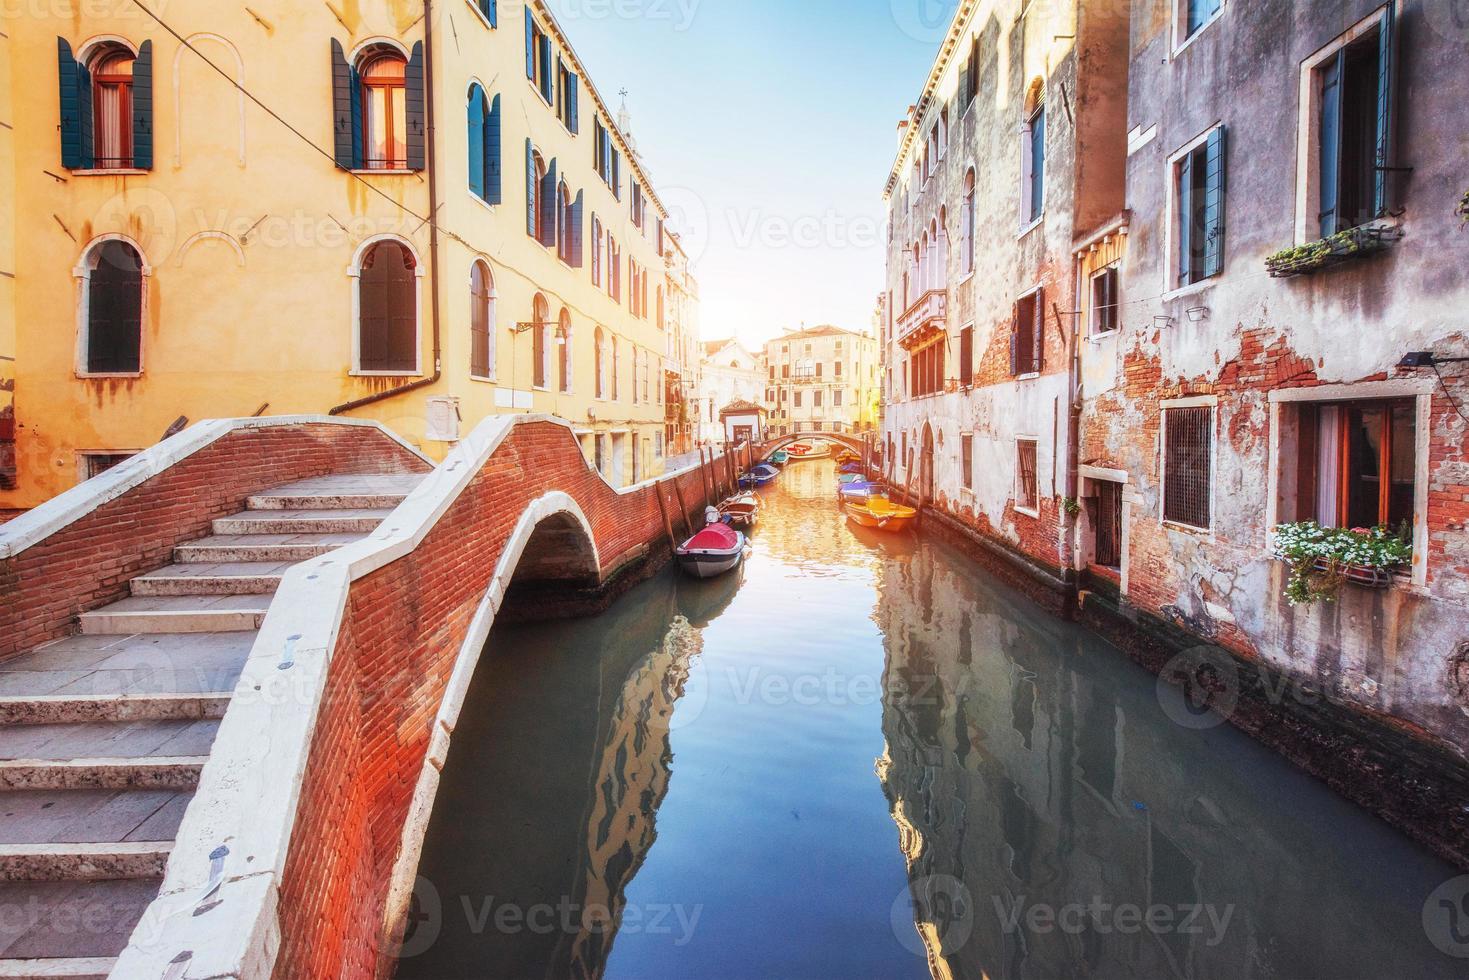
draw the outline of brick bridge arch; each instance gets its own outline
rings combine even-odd
[[[767,440],[761,447],[760,453],[763,458],[788,445],[814,440],[821,440],[836,443],[854,452],[861,454],[865,447],[865,434],[822,431],[802,432],[777,437]]]
[[[179,832],[161,891],[117,964],[117,976],[328,976],[362,978],[390,975],[412,892],[422,845],[454,728],[490,631],[512,585],[554,582],[587,600],[606,603],[669,560],[664,511],[676,526],[703,511],[706,476],[698,467],[616,491],[587,462],[568,422],[546,416],[494,417],[479,425],[368,538],[287,571],[262,626]],[[692,513],[679,515],[680,498]]]

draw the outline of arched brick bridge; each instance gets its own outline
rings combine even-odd
[[[722,459],[617,491],[588,465],[568,423],[542,415],[487,419],[436,468],[376,425],[315,418],[204,422],[0,530],[0,588],[7,600],[1,625],[11,628],[0,658],[28,655],[21,647],[61,638],[123,596],[136,577],[148,578],[223,522],[239,521],[243,506],[293,506],[267,496],[281,482],[300,488],[336,479],[405,481],[412,488],[366,537],[291,566],[256,607],[258,629],[231,690],[217,693],[218,729],[208,753],[178,778],[197,785],[172,844],[158,848],[167,861],[160,888],[115,961],[100,960],[99,971],[130,978],[375,977],[390,973],[442,767],[481,650],[508,592],[555,582],[557,593],[604,601],[657,569],[670,556],[669,524],[679,537],[730,473]],[[87,573],[57,572],[89,561]],[[317,506],[348,506],[332,497]]]

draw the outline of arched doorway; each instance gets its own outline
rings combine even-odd
[[[923,432],[921,454],[919,468],[919,491],[922,499],[926,502],[932,502],[935,497],[935,441],[934,432],[931,424],[925,424]]]

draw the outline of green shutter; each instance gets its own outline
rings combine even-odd
[[[89,100],[90,88],[83,89],[80,83],[81,66],[75,60],[70,44],[66,39],[58,37],[58,79],[62,166],[69,169],[85,169],[82,135],[82,113],[81,100],[85,95]]]
[[[557,197],[558,184],[557,175],[557,161],[553,159],[548,163],[547,172],[540,185],[539,203],[542,225],[545,235],[540,241],[546,247],[555,247],[558,242],[556,212],[558,204]]]
[[[482,199],[486,198],[485,180],[486,116],[483,90],[477,85],[472,86],[467,108],[467,151],[468,185],[471,193]]]
[[[526,74],[528,79],[532,80],[536,79],[536,59],[537,55],[535,41],[535,31],[534,20],[529,3],[527,2],[524,10],[525,28],[525,40]]]
[[[355,134],[360,131],[360,115],[356,93],[355,73],[347,61],[342,45],[337,39],[331,39],[333,98],[334,157],[337,166],[345,170],[351,170],[357,167],[360,140],[355,139]]]
[[[568,107],[568,124],[570,131],[574,134],[579,134],[579,76],[572,72],[569,76],[567,87],[569,100]]]
[[[133,64],[132,109],[133,143],[133,168],[151,170],[154,162],[153,51],[151,39],[142,43]]]
[[[417,171],[425,170],[426,165],[426,134],[425,71],[423,45],[421,41],[414,44],[405,74],[406,154],[407,169]]]
[[[1394,160],[1394,117],[1395,77],[1397,56],[1396,35],[1396,0],[1388,0],[1379,33],[1379,43],[1374,200],[1374,216],[1380,218],[1387,214],[1391,206],[1389,191],[1389,170]]]
[[[527,211],[527,233],[533,238],[537,237],[537,202],[538,190],[534,148],[531,139],[527,137],[525,145],[526,183]]]
[[[571,208],[570,225],[568,230],[570,239],[569,251],[570,255],[570,264],[575,268],[583,268],[584,260],[584,231],[583,227],[584,201],[584,191],[579,190]]]
[[[1177,177],[1177,200],[1178,216],[1177,225],[1179,241],[1178,246],[1178,286],[1186,285],[1194,281],[1192,257],[1196,232],[1194,225],[1195,220],[1193,195],[1194,181],[1193,171],[1195,154],[1191,152],[1184,155],[1180,162]]]
[[[1340,224],[1340,144],[1341,134],[1344,51],[1338,51],[1321,70],[1321,110],[1319,120],[1319,217],[1321,238],[1325,238],[1337,232]]]
[[[485,198],[489,204],[499,204],[503,201],[502,156],[501,144],[502,138],[500,95],[496,95],[492,101],[490,111],[484,129],[484,143],[483,156],[485,163]]]
[[[1224,260],[1225,212],[1226,201],[1225,140],[1225,127],[1220,126],[1208,137],[1205,154],[1205,196],[1203,213],[1204,219],[1203,226],[1205,238],[1203,245],[1204,260],[1203,277],[1218,276],[1222,271]]]

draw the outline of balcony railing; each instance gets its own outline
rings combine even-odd
[[[946,289],[933,289],[921,294],[898,319],[897,340],[901,343],[910,337],[922,331],[935,328],[941,331],[946,328],[947,294]]]

